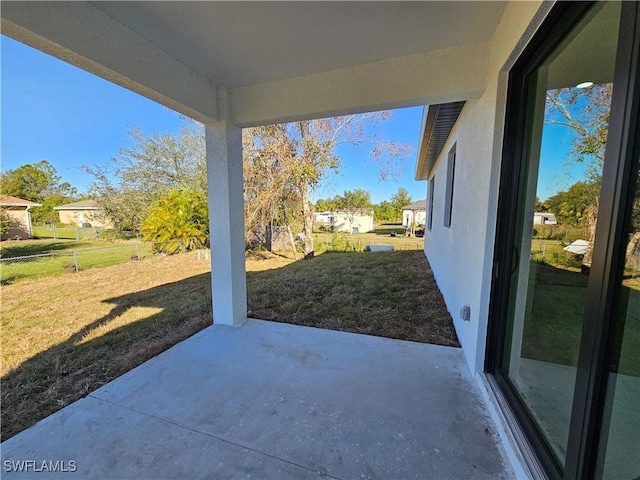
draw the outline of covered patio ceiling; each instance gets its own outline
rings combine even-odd
[[[2,3],[2,33],[112,81],[205,123],[219,120],[219,88],[227,89],[232,106],[231,120],[235,125],[244,126],[386,108],[459,101],[477,97],[484,91],[490,42],[507,2],[78,2],[39,2],[17,1]]]

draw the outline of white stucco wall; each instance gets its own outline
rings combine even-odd
[[[479,99],[467,101],[429,177],[435,174],[435,181],[432,229],[425,232],[425,250],[438,285],[443,294],[470,368],[476,373],[483,371],[486,340],[500,167],[508,70],[548,10],[547,6],[541,7],[541,2],[518,2],[508,4],[491,44],[487,89]],[[451,227],[444,227],[447,162],[448,152],[456,145],[455,180]],[[459,311],[465,304],[471,307],[470,321],[462,321]]]
[[[97,210],[87,209],[79,209],[75,210],[58,210],[59,222],[70,225],[80,226],[84,223],[89,223],[92,227],[107,228],[113,228],[113,224],[107,219],[103,218]]]
[[[350,215],[344,212],[335,212],[334,215],[333,225],[336,231],[347,233],[352,233],[354,228],[358,228],[358,233],[365,233],[374,230],[373,215]]]
[[[13,238],[27,239],[32,237],[31,232],[31,222],[29,209],[25,207],[3,207],[3,211],[11,218],[11,223],[7,232],[1,236],[1,240]]]
[[[412,222],[415,220],[416,224],[421,225],[426,225],[426,210],[418,210],[414,211],[408,210],[403,210],[403,226],[410,227]]]
[[[373,214],[365,215],[360,215],[358,214],[352,215],[346,212],[320,212],[314,214],[314,222],[322,223],[325,225],[332,226],[335,231],[346,233],[353,233],[353,228],[357,228],[359,233],[366,233],[374,230],[374,223]]]

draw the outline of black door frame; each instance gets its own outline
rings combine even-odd
[[[501,370],[507,325],[509,292],[514,259],[514,243],[518,217],[519,182],[523,172],[521,159],[524,153],[527,88],[526,80],[596,3],[592,2],[557,2],[509,73],[503,149],[495,241],[485,369],[500,390],[542,467],[551,478],[583,479],[594,478],[600,423],[604,409],[604,396],[608,374],[605,368],[612,331],[617,295],[624,266],[624,244],[618,241],[626,230],[632,202],[628,194],[635,186],[640,138],[639,108],[640,86],[639,58],[640,52],[640,3],[623,2],[615,70],[615,81],[602,181],[598,221],[588,288],[585,318],[577,371],[565,468],[558,463],[534,420],[522,403],[511,381]]]

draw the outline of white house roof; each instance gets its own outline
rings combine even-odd
[[[400,2],[396,1],[328,2],[173,2],[153,1],[107,2],[46,2],[16,1],[2,3],[2,33],[139,93],[205,123],[217,120],[227,107],[233,124],[244,126],[413,105],[448,103],[479,97],[485,89],[491,42],[507,2]],[[228,94],[230,99],[221,110],[220,103]]]
[[[8,195],[0,194],[0,206],[9,207],[15,207],[19,206],[28,207],[35,207],[43,205],[31,201]]]
[[[94,200],[84,200],[75,202],[59,206],[54,208],[54,210],[98,210],[100,205]]]
[[[330,211],[316,212],[315,215],[322,216],[343,215],[347,215],[352,213],[345,210],[336,210],[334,211]],[[372,216],[375,212],[371,209],[364,209],[354,212],[358,215],[367,216]]]
[[[407,210],[410,211],[425,210],[426,212],[426,199],[425,199],[410,204],[402,208],[403,211]]]

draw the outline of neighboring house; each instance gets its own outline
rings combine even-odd
[[[329,211],[324,211],[326,212],[316,212],[314,215],[314,222],[319,223],[323,225],[328,227],[332,225],[334,216],[334,213]]]
[[[83,227],[113,228],[112,223],[103,217],[100,213],[100,208],[98,204],[95,200],[84,200],[75,202],[53,208],[58,212],[59,218],[61,223]]]
[[[546,212],[539,213],[538,211],[534,213],[533,221],[534,225],[540,224],[547,225],[555,225],[558,223],[554,214]]]
[[[402,223],[405,228],[410,228],[415,221],[416,226],[424,226],[426,223],[426,199],[409,204],[402,209]]]
[[[1,240],[16,238],[23,239],[32,238],[32,228],[30,212],[30,208],[41,206],[40,204],[8,195],[0,195],[0,208],[7,213],[12,220],[12,224],[7,232],[3,234]]]
[[[334,231],[349,233],[366,233],[374,230],[373,210],[367,210],[353,213],[344,211],[328,212],[317,212],[314,217],[315,222],[321,223],[329,227]]]
[[[636,313],[640,299],[633,282],[623,281],[624,259],[636,189],[640,90],[640,2],[42,2],[3,2],[1,11],[3,34],[86,69],[203,123],[206,134],[211,241],[213,308],[214,324],[241,325],[247,318],[241,128],[426,104],[415,178],[427,182],[425,253],[454,323],[467,363],[481,393],[476,401],[485,403],[520,478],[638,478],[640,474],[640,371]],[[561,128],[562,118],[544,118],[558,95],[573,94],[572,108],[580,108],[591,90],[600,95],[600,106],[611,105],[609,126],[597,130],[608,134],[589,282],[581,274],[531,259],[532,222],[539,178],[555,178],[544,169],[563,162],[541,161],[540,152],[553,152],[557,158],[571,158],[571,142],[557,143],[571,133],[549,134],[548,128]]]

